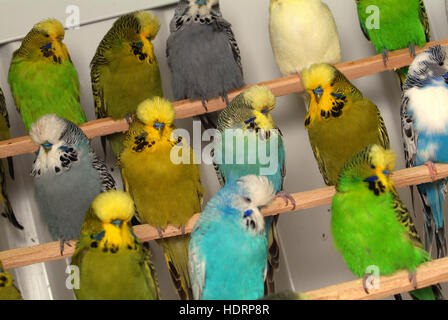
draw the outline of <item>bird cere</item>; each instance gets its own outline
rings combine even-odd
[[[291,238],[281,235],[297,214],[279,219],[279,211],[302,209],[301,197],[291,195],[287,189],[294,181],[305,187],[306,174],[292,166],[299,161],[303,170],[308,155],[321,187],[335,187],[329,211],[322,219],[331,231],[332,247],[359,282],[350,290],[362,298],[376,298],[383,278],[404,271],[408,274],[406,290],[394,291],[394,299],[402,300],[406,291],[413,300],[445,300],[441,283],[420,281],[419,268],[447,255],[444,201],[448,192],[448,177],[440,177],[437,165],[448,162],[448,46],[439,43],[422,48],[431,41],[430,19],[423,0],[355,0],[352,13],[364,36],[379,55],[370,59],[395,72],[395,84],[377,88],[377,94],[394,92],[400,96],[395,108],[384,112],[382,99],[355,81],[341,62],[349,60],[343,51],[348,35],[339,34],[342,28],[332,0],[261,0],[269,17],[260,24],[266,30],[264,48],[273,66],[284,78],[268,82],[248,66],[254,54],[244,37],[235,13],[221,6],[226,0],[181,0],[161,11],[135,10],[113,19],[92,49],[88,64],[82,65],[69,45],[78,31],[67,32],[61,22],[51,17],[35,23],[12,54],[7,77],[9,87],[0,88],[0,140],[9,141],[15,132],[27,133],[35,147],[32,164],[7,158],[7,167],[0,160],[0,199],[5,226],[20,237],[25,237],[37,218],[50,238],[58,243],[58,258],[69,257],[67,288],[79,300],[162,300],[171,294],[181,300],[308,300],[308,294],[285,290],[280,277],[292,283],[286,249]],[[409,168],[426,165],[429,179],[410,188],[410,202],[397,192],[392,176],[396,166]],[[19,300],[27,297],[19,276],[16,281],[0,260],[0,300]],[[286,119],[279,112],[286,80],[293,79],[304,87],[298,99],[287,101],[298,111]],[[103,124],[126,119],[128,130],[94,134],[101,137],[101,148],[83,132],[86,122],[95,120],[101,131]],[[35,208],[17,205],[15,184],[24,179],[24,171],[32,181],[32,192],[20,193],[35,202]],[[267,305],[244,305],[243,309],[230,304],[223,309],[224,314],[272,314]],[[196,307],[186,304],[178,314],[220,314],[218,307]],[[203,112],[180,122],[176,116],[198,103]],[[289,123],[310,142],[299,146]],[[390,65],[391,56],[410,62],[393,69]],[[153,230],[152,241],[143,242],[142,231]],[[321,230],[300,220],[304,228],[326,235]],[[10,120],[15,107],[22,124]],[[394,131],[389,112],[399,120]],[[168,9],[173,18],[168,21],[163,18]],[[83,76],[89,69],[91,78],[85,83]],[[397,156],[403,145],[404,161]],[[92,90],[92,97],[85,93],[87,87]],[[216,112],[217,100],[223,108]],[[244,77],[254,83],[246,86]]]

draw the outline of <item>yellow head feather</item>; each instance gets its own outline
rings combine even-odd
[[[105,193],[98,195],[92,203],[92,208],[96,216],[104,223],[109,223],[115,220],[130,221],[134,214],[134,203],[132,199],[128,193],[121,191],[112,190]]]
[[[47,33],[50,37],[55,38],[60,37],[64,38],[65,31],[63,25],[58,20],[51,18],[39,22],[32,28],[40,32]]]
[[[244,96],[245,100],[249,102],[253,109],[260,112],[266,109],[270,111],[275,107],[276,100],[275,96],[269,88],[262,86],[254,86],[244,91]]]
[[[385,149],[378,145],[373,145],[370,150],[370,156],[372,164],[376,167],[384,169],[387,169],[391,171],[394,170],[396,162],[396,156],[393,152],[393,151],[389,149]]]
[[[323,89],[331,85],[335,78],[336,78],[337,72],[336,68],[329,64],[314,64],[309,68],[302,72],[302,82],[304,87],[306,91],[311,91],[319,87],[323,88]]]
[[[142,121],[146,126],[152,126],[156,122],[163,123],[167,126],[171,125],[175,118],[175,111],[171,103],[167,100],[160,97],[153,97],[155,98],[145,100],[141,102],[137,109],[137,115],[138,119]]]
[[[141,26],[141,33],[147,36],[151,36],[152,41],[156,36],[160,28],[159,18],[155,16],[151,13],[147,11],[139,11],[134,14],[134,15],[137,19],[139,22]]]

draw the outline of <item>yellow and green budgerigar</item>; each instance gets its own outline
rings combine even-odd
[[[134,204],[129,194],[122,191],[111,190],[100,194],[95,198],[86,214],[75,252],[72,258],[72,265],[79,267],[79,287],[73,289],[78,300],[154,300],[159,299],[159,293],[158,282],[155,270],[150,259],[150,253],[133,233],[130,221],[134,215],[135,211]]]
[[[20,292],[14,284],[14,281],[10,273],[4,269],[1,260],[0,262],[0,300],[23,300],[23,298]]]
[[[310,97],[309,111],[305,118],[305,126],[308,131],[310,143],[325,183],[329,185],[335,185],[340,171],[344,164],[357,152],[372,144],[378,144],[389,149],[389,139],[384,122],[376,105],[371,101],[363,96],[361,92],[349,82],[343,74],[333,66],[328,64],[316,64],[303,71],[302,76],[303,85]]]
[[[409,212],[400,199],[395,189],[391,176],[395,166],[396,156],[391,150],[387,150],[378,145],[371,145],[357,153],[342,168],[336,187],[337,192],[333,199],[332,206],[331,228],[335,246],[341,253],[347,265],[354,275],[364,279],[363,283],[365,291],[369,293],[368,281],[374,272],[378,275],[390,275],[400,270],[407,270],[414,288],[417,289],[416,267],[430,260],[429,253],[425,251]],[[443,299],[438,285],[409,292],[412,297],[419,300],[428,300]],[[396,299],[402,299],[397,294]]]
[[[0,160],[0,203],[2,204],[4,211],[3,215],[10,221],[12,225],[19,229],[23,230],[23,227],[17,220],[14,213],[6,192],[6,179],[5,170],[2,162]],[[10,131],[10,126],[9,119],[4,96],[2,91],[0,87],[0,140],[6,140],[11,138]],[[11,157],[8,157],[8,164],[10,176],[14,178],[13,162]]]
[[[138,11],[120,17],[113,25],[102,40],[91,63],[91,79],[97,118],[111,117],[116,120],[135,114],[137,105],[144,100],[156,96],[163,96],[159,67],[152,42],[155,38],[160,28],[159,19],[149,12],[145,11]],[[114,154],[118,157],[122,150],[124,136],[123,132],[108,136]],[[105,147],[105,139],[102,146]]]
[[[86,117],[80,103],[80,86],[77,72],[72,62],[67,48],[63,42],[65,33],[63,25],[57,19],[48,19],[37,23],[22,41],[20,48],[14,52],[10,66],[8,79],[17,109],[21,114],[24,127],[28,132],[32,124],[43,115],[53,113],[78,125],[86,122]]]
[[[170,225],[183,229],[191,217],[196,213],[200,212],[203,195],[203,188],[201,184],[199,166],[193,162],[193,150],[182,137],[175,138],[173,121],[175,117],[175,110],[170,102],[160,97],[144,100],[137,108],[136,120],[132,122],[123,145],[124,149],[119,158],[119,162],[125,187],[133,197],[137,210],[137,217],[142,223],[146,223],[157,228],[161,237],[164,229]],[[188,258],[189,234],[176,237],[158,240],[164,251],[166,260],[175,289],[182,300],[192,298],[191,284],[188,273]]]

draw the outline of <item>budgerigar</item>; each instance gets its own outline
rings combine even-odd
[[[14,284],[14,281],[10,273],[4,269],[2,264],[0,260],[0,300],[23,300],[22,296],[20,292]]]
[[[206,109],[206,100],[221,96],[228,104],[227,92],[244,86],[243,73],[239,49],[229,22],[223,18],[219,7],[219,0],[180,0],[170,25],[171,33],[167,41],[167,47],[166,51],[172,75],[172,85],[175,100],[190,99],[201,99]],[[216,128],[216,114],[199,116],[205,128]]]
[[[140,221],[156,227],[162,237],[162,232],[169,224],[183,229],[191,217],[196,213],[200,212],[203,192],[203,188],[200,181],[199,165],[193,163],[193,151],[182,137],[175,138],[173,121],[175,117],[175,112],[171,103],[159,97],[143,101],[138,107],[136,120],[132,122],[124,143],[124,149],[120,156],[119,161],[126,190],[132,195],[137,209],[137,216]],[[175,237],[158,240],[159,245],[163,248],[166,260],[175,289],[181,299],[192,299],[190,280],[188,274],[188,252],[189,234]]]
[[[389,148],[389,139],[385,125],[378,109],[374,103],[363,96],[361,92],[349,82],[341,72],[329,64],[315,64],[302,73],[303,85],[310,97],[309,111],[305,119],[305,126],[308,130],[309,140],[323,178],[327,185],[335,185],[340,171],[344,164],[357,152],[372,144],[378,144],[386,148]]]
[[[415,56],[415,45],[422,47],[430,40],[430,28],[428,19],[423,0],[408,0],[404,1],[400,0],[356,0],[358,15],[362,31],[368,40],[370,40],[378,53],[382,53],[384,62],[386,63],[389,51],[407,48],[409,48],[411,56]],[[407,68],[402,68],[397,70],[401,85],[406,78]]]
[[[6,177],[4,167],[2,162],[0,160],[0,203],[2,204],[4,212],[3,215],[10,221],[12,225],[19,229],[23,229],[23,227],[17,220],[14,213],[6,192]],[[5,98],[0,87],[0,140],[6,140],[11,138],[10,131],[10,126],[8,114],[6,107]],[[9,171],[12,178],[14,177],[14,172],[12,158],[9,156],[8,161]]]
[[[251,174],[260,175],[265,175],[273,185],[275,192],[283,198],[295,204],[294,199],[283,191],[283,183],[286,169],[285,164],[285,152],[281,133],[275,124],[270,113],[274,109],[276,101],[274,94],[266,87],[255,86],[248,89],[236,97],[220,114],[218,120],[218,129],[220,136],[215,137],[214,143],[215,165],[217,173],[221,186],[230,181],[237,180],[243,176]],[[266,235],[269,239],[269,258],[268,273],[266,279],[266,293],[270,294],[275,290],[274,286],[273,271],[278,268],[280,250],[276,227],[279,216],[266,218]],[[244,158],[240,158],[243,151]],[[226,154],[230,152],[230,157]]]
[[[78,238],[86,212],[94,198],[100,193],[115,188],[115,183],[104,164],[94,153],[90,148],[89,141],[81,129],[71,122],[52,114],[41,116],[31,127],[30,132],[31,139],[38,148],[31,174],[34,178],[35,198],[41,215],[53,239],[61,241],[61,252],[65,241]]]
[[[113,25],[102,40],[91,63],[91,78],[96,114],[97,118],[111,117],[116,120],[124,118],[135,114],[136,108],[141,101],[156,96],[163,96],[160,71],[152,42],[156,37],[160,28],[159,19],[149,12],[145,11],[138,11],[120,17]],[[108,137],[114,154],[118,157],[122,150],[124,133],[117,133]],[[105,149],[105,139],[102,145]]]
[[[410,66],[408,76],[403,86],[401,113],[402,121],[402,132],[404,143],[406,166],[411,167],[428,163],[431,175],[435,176],[434,162],[448,163],[448,47],[438,45],[430,48],[418,56]],[[447,254],[443,208],[444,201],[447,191],[447,178],[417,186],[423,204],[425,232],[425,240],[426,250],[431,250],[435,235],[436,243],[436,257],[441,257]]]
[[[269,27],[271,44],[277,64],[282,74],[286,76],[299,72],[315,63],[325,63],[334,64],[341,61],[341,50],[338,32],[334,17],[327,5],[320,0],[270,0],[270,20]]]
[[[86,117],[80,103],[80,90],[77,72],[71,60],[67,49],[63,41],[65,32],[62,24],[54,18],[38,22],[22,41],[20,48],[14,52],[9,71],[9,82],[16,106],[21,115],[25,129],[29,131],[31,124],[43,115],[53,113],[78,125],[86,122]]]
[[[248,175],[236,180],[229,181],[208,203],[195,225],[192,232],[189,253],[189,269],[195,299],[210,300],[248,300],[261,298],[264,294],[264,279],[267,267],[267,242],[264,218],[259,209],[269,204],[275,196],[274,188],[267,178],[262,176]]]
[[[352,273],[360,278],[364,278],[364,289],[368,292],[367,280],[375,269],[382,275],[389,275],[403,269],[409,271],[411,280],[416,288],[417,284],[415,271],[418,266],[430,259],[429,255],[423,248],[409,212],[403,204],[397,194],[390,176],[395,166],[395,156],[391,150],[387,150],[377,145],[372,145],[357,153],[346,163],[341,171],[336,187],[337,192],[333,199],[332,205],[331,228],[335,246],[342,254],[344,259]],[[442,298],[438,287],[434,286],[410,292],[411,296],[416,299],[437,299]]]
[[[134,234],[130,222],[135,213],[134,204],[129,194],[122,191],[111,190],[97,196],[87,212],[80,236],[72,260],[72,265],[79,267],[79,288],[73,290],[78,300],[152,300],[159,299],[159,291],[156,273],[151,261],[149,252]]]

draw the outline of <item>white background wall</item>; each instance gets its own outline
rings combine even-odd
[[[281,269],[276,276],[279,289],[291,289],[305,291],[354,279],[338,253],[334,250],[330,232],[330,217],[329,206],[281,215],[279,226],[283,251]],[[9,91],[7,74],[12,53],[21,43],[8,41],[22,37],[35,23],[44,18],[55,17],[64,22],[66,18],[66,5],[73,4],[80,6],[81,23],[89,23],[97,19],[103,19],[138,9],[148,8],[173,1],[135,0],[129,1],[107,0],[38,0],[0,0],[0,44],[5,43],[0,48],[0,86],[4,89],[12,126],[12,136],[23,136],[25,132]],[[221,0],[221,9],[225,18],[231,23],[241,51],[246,83],[251,84],[280,77],[269,43],[268,20],[269,0]],[[297,94],[279,98],[272,116],[284,134],[287,159],[286,191],[294,193],[324,186],[309,144],[307,134],[303,125],[305,109]],[[4,220],[0,224],[0,250],[26,246],[48,242],[50,238],[40,220],[33,198],[32,180],[29,174],[34,155],[23,155],[14,158],[16,170],[16,181],[8,181],[8,190],[13,207],[19,220],[27,229],[23,232],[17,231]],[[397,166],[399,170],[404,167],[399,121],[400,91],[395,75],[391,72],[387,72],[352,81],[364,94],[378,105],[386,122],[392,145],[398,156]],[[82,93],[81,100],[89,120],[94,120],[94,110],[91,90],[89,65],[98,44],[115,19],[109,19],[66,32],[65,42],[79,74]],[[73,294],[65,288],[64,260],[14,269],[13,274],[26,299],[71,299]],[[357,16],[355,2],[351,0],[326,0],[334,15],[338,26],[343,54],[343,61],[359,59],[376,54],[374,50],[361,33]],[[152,10],[160,19],[162,27],[154,43],[161,70],[164,91],[167,98],[171,98],[170,76],[165,57],[165,42],[169,34],[169,22],[173,14],[173,6]],[[425,0],[431,23],[433,41],[448,37],[448,30],[444,0]],[[161,251],[153,243],[154,257],[164,298],[174,298]],[[210,197],[219,189],[213,168],[209,166],[202,166],[203,181]],[[178,127],[191,129],[191,119],[176,122]],[[408,188],[398,192],[410,208]],[[92,144],[101,156],[98,137]],[[420,232],[421,216],[419,210],[415,219]],[[113,161],[108,159],[109,166],[113,166]]]

